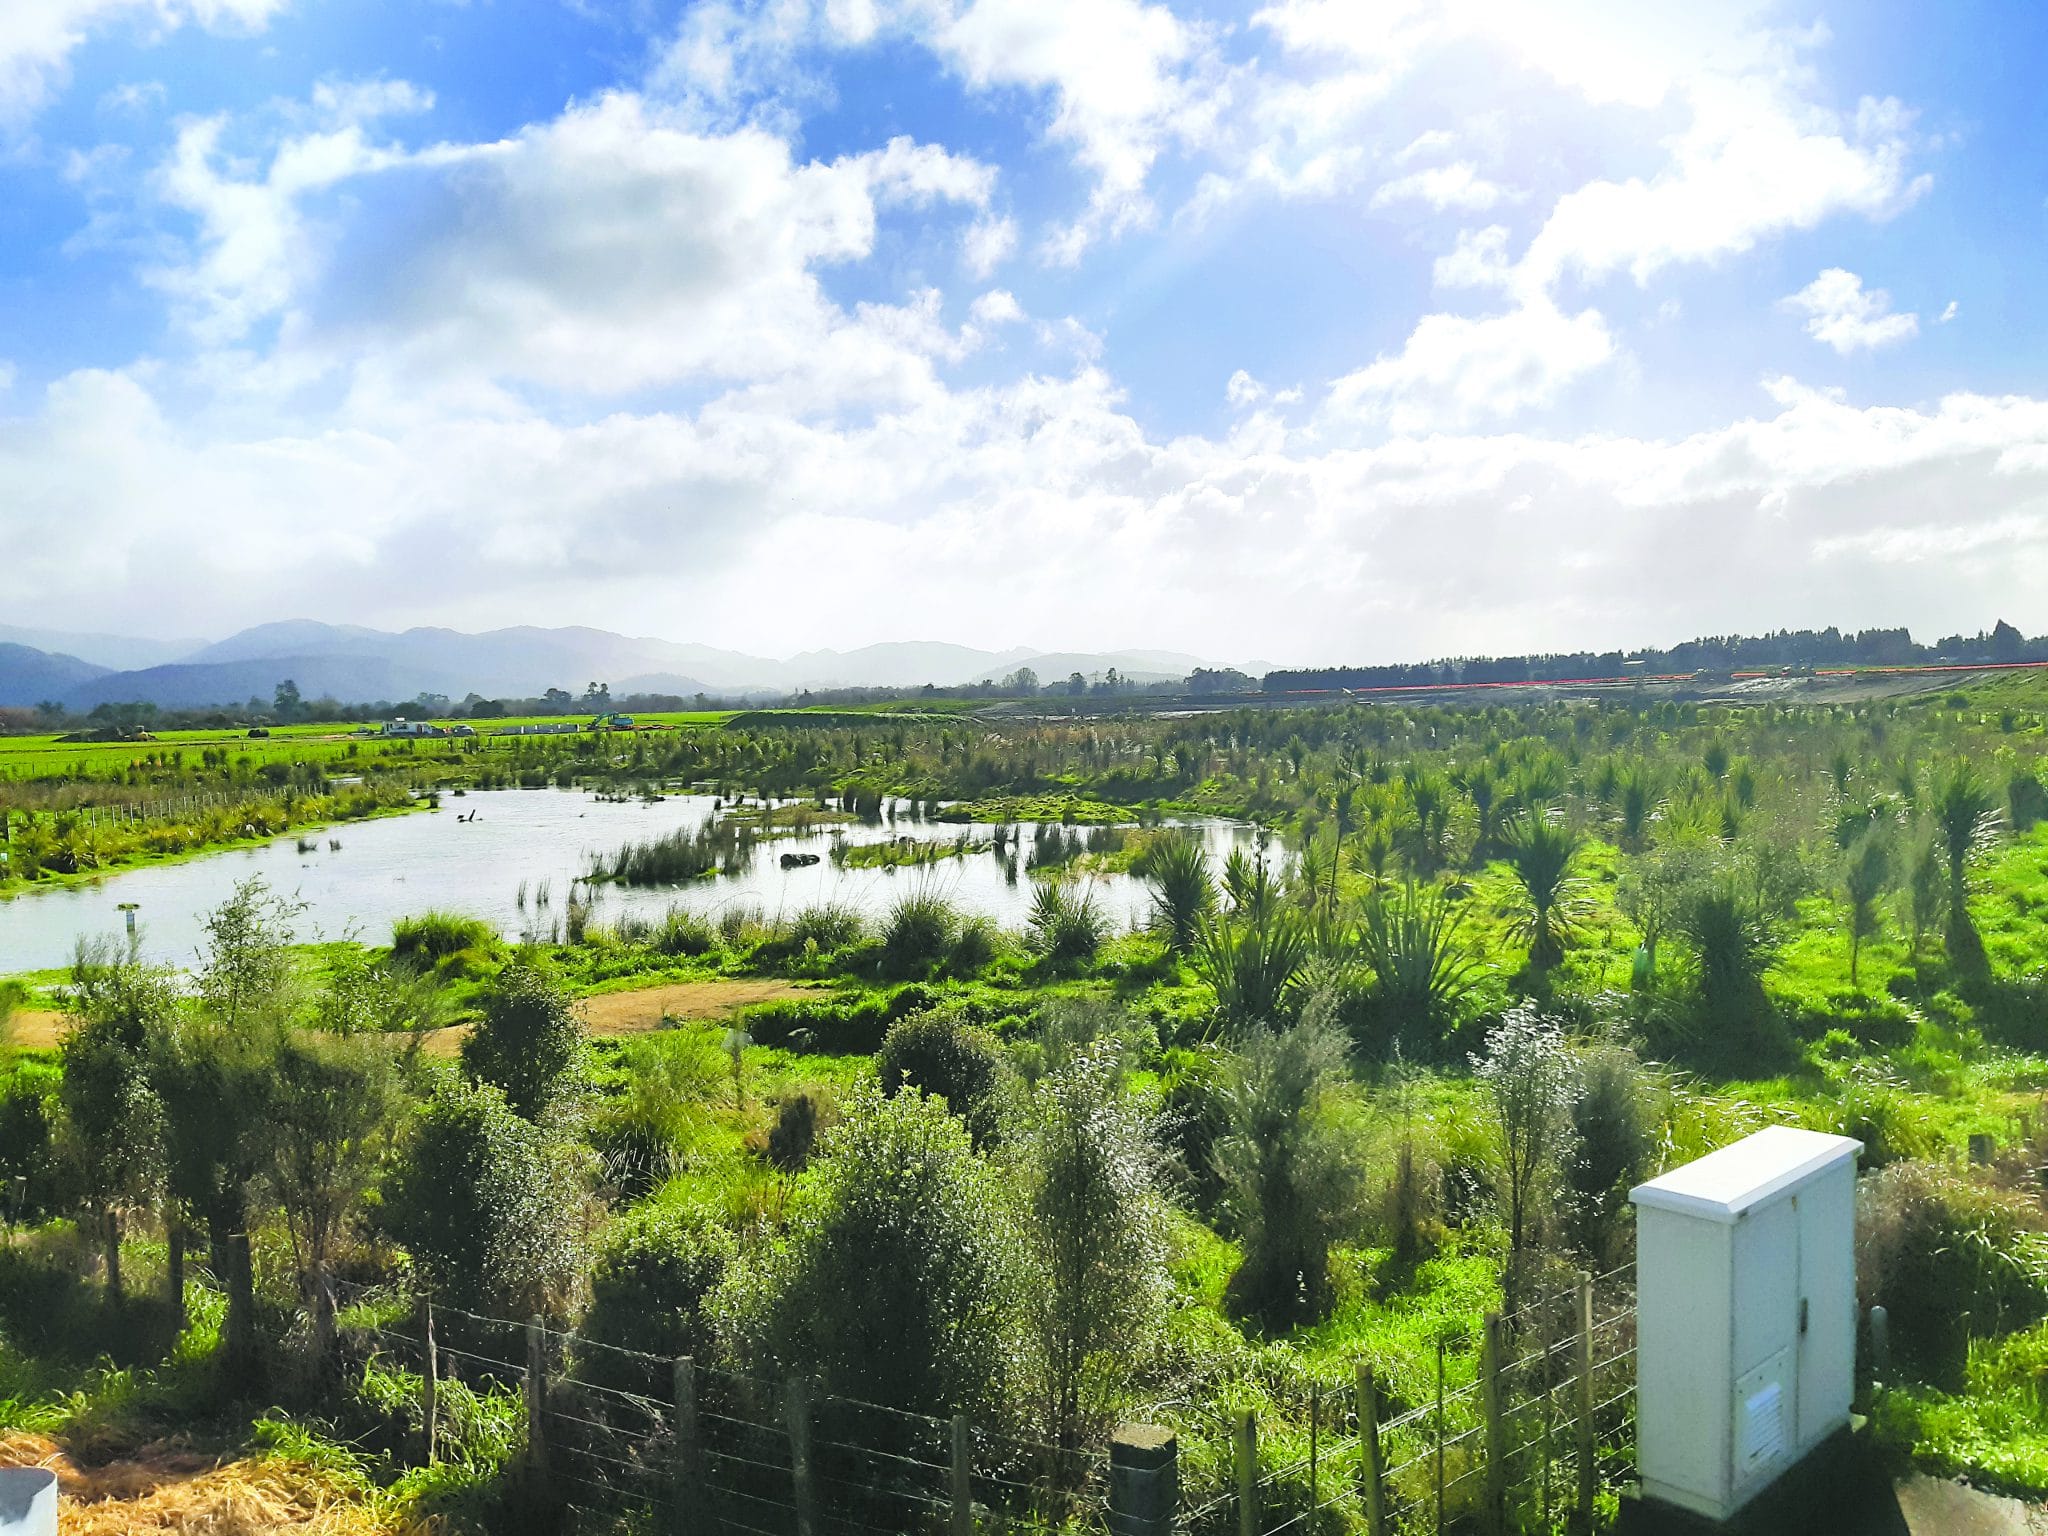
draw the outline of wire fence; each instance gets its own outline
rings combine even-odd
[[[1632,1269],[1625,1266],[1504,1314],[1492,1314],[1478,1330],[1458,1330],[1438,1340],[1432,1380],[1387,1393],[1364,1365],[1350,1390],[1311,1395],[1305,1446],[1299,1425],[1290,1425],[1284,1454],[1273,1454],[1260,1444],[1260,1426],[1246,1413],[1231,1417],[1227,1453],[1214,1445],[1221,1415],[1194,1422],[1198,1464],[1228,1467],[1228,1485],[1184,1503],[1181,1523],[1190,1536],[1306,1536],[1358,1532],[1381,1536],[1599,1528],[1614,1508],[1620,1487],[1634,1479],[1635,1320]]]
[[[439,1393],[456,1381],[477,1393],[517,1391],[523,1411],[523,1474],[568,1509],[635,1527],[705,1536],[862,1536],[866,1533],[1048,1532],[1140,1528],[1113,1522],[1108,1449],[1049,1445],[962,1418],[933,1417],[816,1390],[804,1379],[775,1379],[617,1347],[565,1331],[382,1294],[377,1323],[355,1322],[350,1330],[422,1377],[422,1458],[433,1458]],[[1155,1416],[1175,1431],[1184,1468],[1173,1529],[1188,1536],[1412,1536],[1597,1528],[1634,1472],[1635,1320],[1632,1271],[1626,1266],[1439,1340],[1432,1378],[1385,1392],[1366,1363],[1348,1386],[1315,1386],[1269,1447],[1255,1418],[1183,1404],[1155,1406]]]
[[[1101,1529],[1107,1517],[1106,1453],[1100,1447],[1058,1447],[957,1418],[935,1417],[814,1390],[803,1378],[778,1380],[608,1345],[531,1320],[524,1323],[386,1294],[355,1299],[406,1313],[405,1320],[355,1324],[349,1330],[422,1377],[423,1459],[433,1459],[438,1398],[452,1381],[479,1392],[517,1390],[524,1414],[523,1473],[540,1495],[586,1516],[699,1536],[861,1536],[869,1533],[1004,1531],[1021,1533]]]

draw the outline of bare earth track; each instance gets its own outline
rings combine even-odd
[[[599,994],[582,1000],[579,1005],[588,1033],[594,1037],[618,1037],[659,1029],[664,1016],[688,1022],[720,1020],[754,1004],[803,995],[804,989],[776,980],[709,979]],[[13,1042],[24,1049],[49,1049],[59,1045],[70,1016],[54,1010],[26,1010],[14,1015],[8,1025]],[[471,1026],[463,1024],[425,1032],[422,1039],[427,1054],[453,1057]]]

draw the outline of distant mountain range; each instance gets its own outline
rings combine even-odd
[[[588,628],[515,627],[479,634],[420,627],[400,633],[300,620],[258,625],[217,642],[169,642],[0,628],[0,706],[27,706],[51,699],[82,712],[104,703],[150,702],[165,708],[195,708],[270,699],[277,684],[289,678],[307,700],[329,697],[345,704],[411,700],[424,693],[526,699],[558,687],[580,695],[589,682],[606,683],[616,698],[641,693],[775,696],[807,688],[944,686],[997,679],[1028,665],[1043,682],[1115,669],[1139,682],[1182,678],[1203,662],[1191,655],[1147,650],[1099,653],[982,650],[936,642],[894,642],[847,651],[817,650],[781,660]]]

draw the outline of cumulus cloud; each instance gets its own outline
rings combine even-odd
[[[335,360],[358,357],[378,376],[504,380],[610,394],[695,377],[758,379],[803,375],[823,394],[871,388],[882,399],[923,383],[923,352],[955,346],[883,305],[849,318],[823,292],[818,271],[870,253],[881,208],[985,204],[994,173],[980,162],[899,137],[877,150],[824,162],[797,162],[785,140],[759,128],[702,133],[636,94],[616,91],[499,142],[407,149],[354,122],[284,140],[265,167],[251,173],[222,143],[230,125],[219,117],[185,125],[161,180],[166,196],[197,215],[200,233],[188,261],[155,273],[203,343],[225,346],[275,319],[290,349]],[[346,183],[352,219],[326,220],[321,196]]]
[[[1881,289],[1865,290],[1859,275],[1840,268],[1828,268],[1803,289],[1781,301],[1784,308],[1806,315],[1806,333],[1843,355],[1884,346],[1918,335],[1918,316],[1913,313],[1892,313],[1890,294]]]
[[[1545,298],[1537,297],[1507,312],[1477,318],[1441,313],[1423,316],[1401,350],[1341,378],[1331,386],[1324,413],[1332,420],[1380,420],[1397,433],[1423,432],[1499,419],[1554,402],[1567,386],[1607,362],[1616,348],[1603,318],[1591,308],[1568,315]]]

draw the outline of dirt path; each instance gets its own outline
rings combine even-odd
[[[663,985],[594,995],[579,1003],[589,1034],[598,1037],[616,1037],[655,1030],[665,1015],[688,1021],[718,1020],[757,1003],[804,995],[804,989],[777,980],[720,978]],[[13,1044],[22,1048],[43,1049],[56,1047],[71,1019],[66,1013],[44,1010],[27,1010],[15,1013],[8,1023]],[[471,1027],[465,1024],[425,1032],[423,1039],[427,1054],[452,1058]]]
[[[664,1016],[690,1022],[722,1019],[749,1005],[806,994],[805,989],[776,980],[710,979],[600,994],[582,999],[579,1005],[589,1034],[595,1037],[619,1037],[658,1029]],[[452,1057],[471,1027],[465,1024],[427,1032],[423,1042],[428,1054]]]
[[[7,1021],[7,1032],[12,1044],[23,1049],[49,1049],[57,1045],[70,1021],[69,1016],[59,1011],[29,1009],[15,1012]]]

